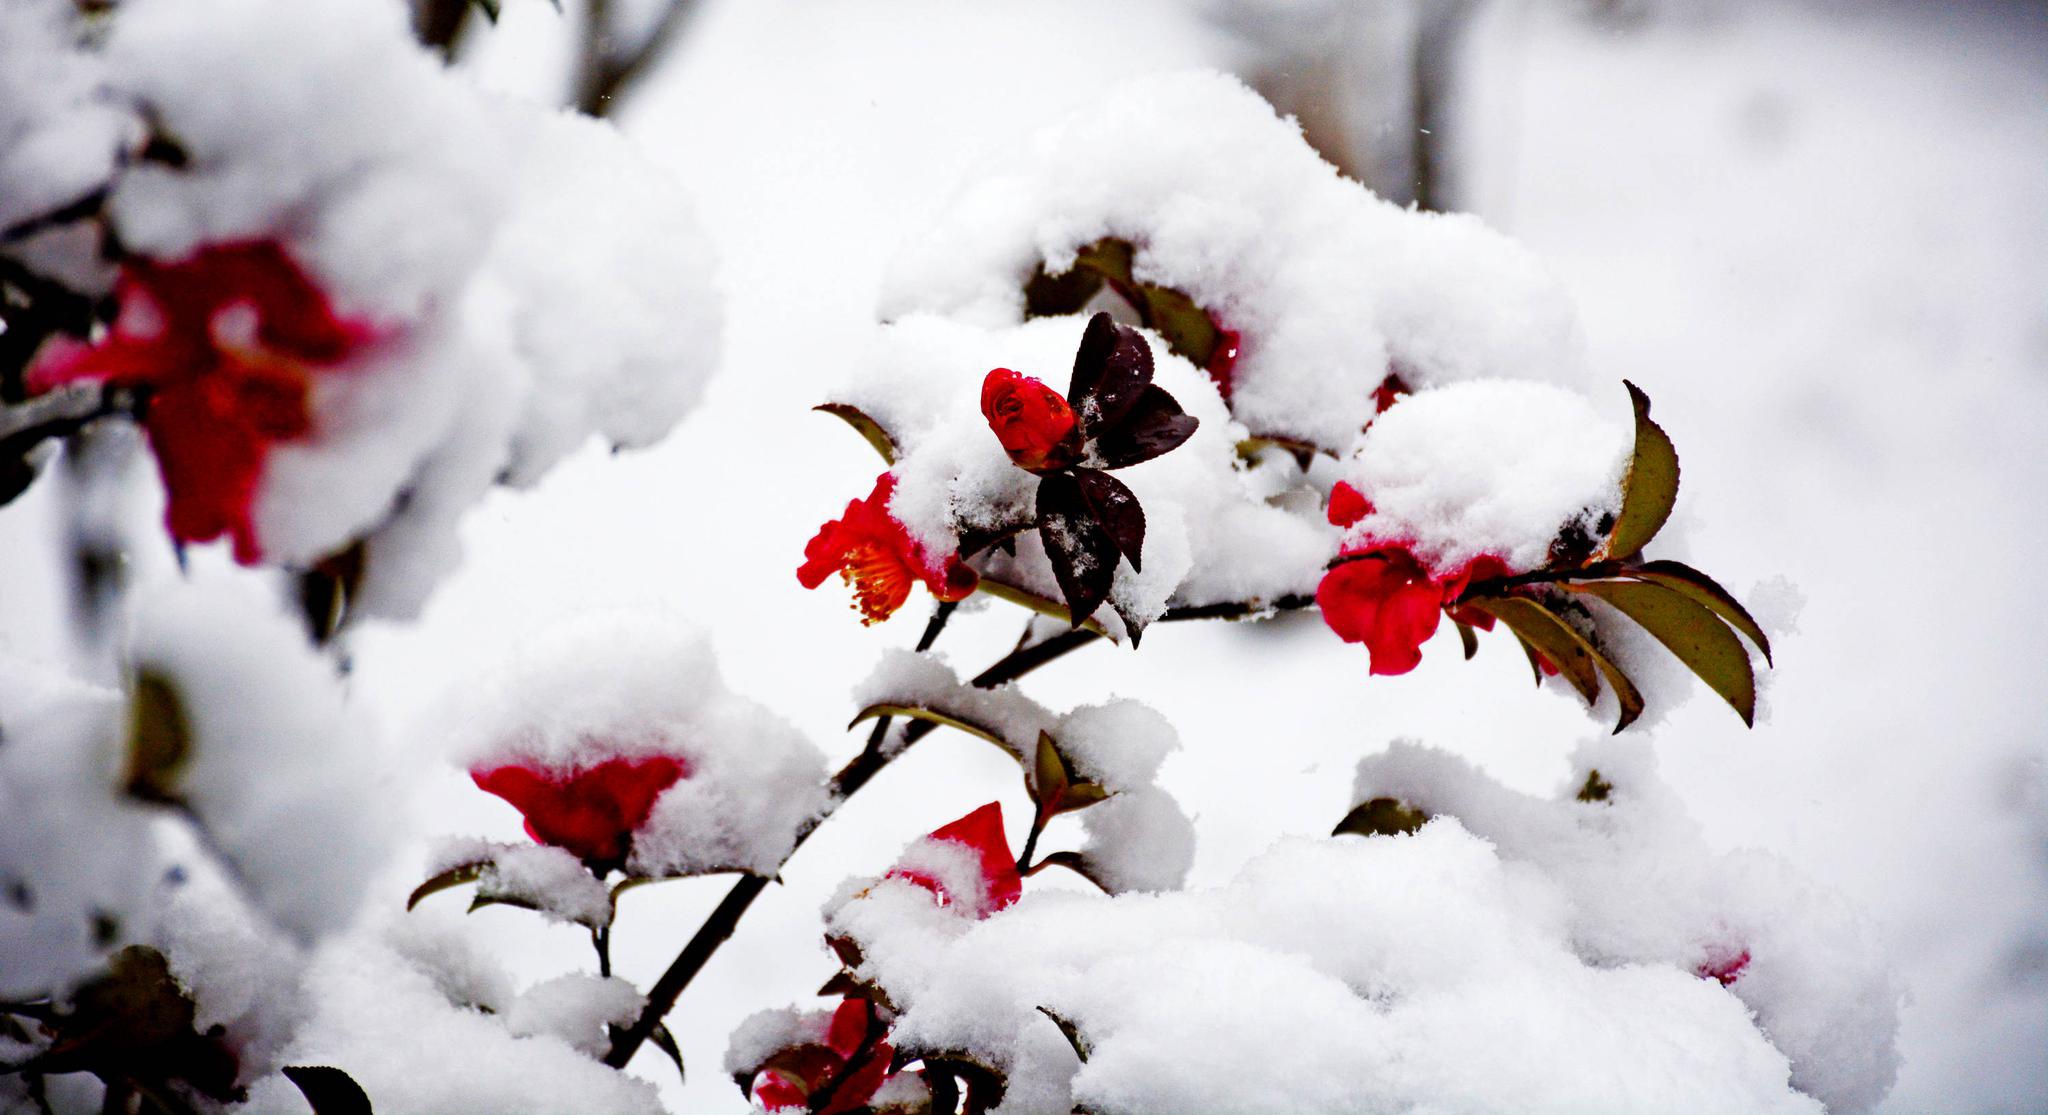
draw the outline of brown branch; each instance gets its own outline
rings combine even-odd
[[[745,875],[741,877],[649,991],[645,1007],[632,1026],[618,1032],[604,1060],[609,1067],[624,1068],[714,953],[730,938],[742,918],[770,881],[766,876]],[[902,745],[892,750],[884,747],[891,719],[878,719],[863,750],[832,778],[827,810],[798,829],[791,850],[791,857],[833,812],[913,743],[937,727],[929,721],[915,721],[904,729]],[[1094,632],[1076,628],[1013,651],[974,678],[972,684],[986,688],[1016,679],[1099,638]],[[1217,605],[1167,612],[1161,619],[1233,618],[1247,616],[1273,609],[1301,608],[1313,603],[1312,597],[1287,597],[1275,602]],[[920,652],[929,650],[956,606],[941,602],[915,648]]]

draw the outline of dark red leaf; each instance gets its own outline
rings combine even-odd
[[[286,1066],[280,1071],[304,1094],[315,1115],[372,1115],[372,1106],[367,1096],[358,1084],[342,1070],[327,1066]]]
[[[1155,369],[1149,345],[1136,330],[1115,324],[1107,313],[1098,313],[1089,323],[1078,351],[1067,400],[1079,415],[1084,435],[1097,436],[1119,428],[1151,383]]]
[[[1069,610],[1072,626],[1079,627],[1107,597],[1120,551],[1105,528],[1090,513],[1077,480],[1069,473],[1054,473],[1042,477],[1037,498],[1037,525],[1047,554]]]
[[[1135,570],[1141,571],[1141,555],[1146,525],[1144,513],[1134,493],[1119,480],[1105,472],[1093,469],[1077,468],[1072,471],[1086,507]]]
[[[1122,468],[1155,458],[1179,446],[1192,436],[1199,424],[1197,419],[1185,413],[1171,394],[1156,385],[1147,384],[1119,425],[1102,430],[1097,437],[1096,450],[1106,468]]]

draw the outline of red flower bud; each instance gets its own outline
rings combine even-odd
[[[1080,455],[1075,413],[1064,396],[1037,379],[1001,367],[991,371],[985,379],[981,397],[981,411],[1012,461],[1020,467],[1035,471],[1063,467]]]
[[[658,796],[689,773],[685,764],[672,755],[612,758],[581,771],[568,772],[514,765],[473,770],[471,776],[478,787],[507,800],[524,815],[527,833],[538,842],[563,848],[601,870],[622,865],[631,847],[633,833],[645,822]]]
[[[314,431],[307,400],[315,374],[343,364],[376,337],[368,324],[338,317],[325,294],[276,242],[260,241],[208,245],[182,261],[166,263],[139,257],[125,263],[114,291],[120,310],[108,334],[93,344],[54,340],[28,374],[29,385],[37,391],[87,379],[151,391],[143,423],[167,489],[167,529],[179,542],[206,542],[225,535],[232,539],[235,559],[244,565],[259,562],[263,552],[250,517],[267,458],[274,444],[304,439]]]
[[[978,574],[954,553],[935,563],[887,509],[895,487],[893,474],[883,473],[866,499],[850,501],[842,518],[824,524],[806,547],[805,560],[796,573],[803,587],[814,590],[836,571],[856,592],[855,606],[866,625],[886,619],[908,599],[913,582],[922,580],[935,597],[946,602],[964,599],[978,585]]]

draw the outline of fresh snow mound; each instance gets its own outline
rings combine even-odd
[[[827,807],[827,771],[823,753],[785,720],[725,687],[707,640],[676,617],[658,612],[602,612],[580,617],[522,644],[506,665],[458,688],[443,723],[453,755],[470,770],[515,765],[568,774],[617,758],[666,754],[680,760],[687,774],[658,797],[646,822],[635,832],[629,873],[660,877],[740,870],[773,876],[793,847],[797,831]]]

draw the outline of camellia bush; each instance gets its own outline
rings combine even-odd
[[[446,732],[476,790],[517,808],[530,840],[445,836],[408,899],[374,885],[393,857],[370,719],[349,695],[343,632],[366,617],[408,622],[460,558],[456,525],[493,486],[528,487],[593,437],[620,449],[659,441],[693,408],[717,364],[722,312],[707,241],[683,193],[603,122],[486,95],[416,42],[399,6],[350,0],[0,1],[0,495],[56,486],[80,559],[87,653],[68,663],[0,655],[0,1110],[11,1112],[662,1112],[654,1079],[681,1069],[730,1075],[732,1107],[791,1113],[1823,1111],[1873,1105],[1895,1076],[1898,988],[1858,915],[1765,855],[1713,851],[1657,776],[1640,730],[1696,689],[1753,723],[1771,633],[1672,537],[1681,455],[1634,384],[1591,381],[1569,299],[1533,258],[1474,219],[1392,206],[1340,175],[1236,79],[1205,72],[1134,81],[992,161],[891,263],[868,350],[818,405],[874,450],[873,470],[817,481],[844,509],[789,558],[789,587],[861,624],[929,612],[915,649],[889,648],[844,711],[866,742],[836,770],[821,747],[842,725],[797,724],[726,686],[707,634],[664,614],[591,613],[465,680]],[[1220,886],[1187,885],[1200,828],[1159,776],[1170,752],[1230,745],[1128,697],[1062,710],[1033,697],[1030,674],[1098,641],[1140,652],[1191,622],[1240,626],[1312,609],[1361,685],[1493,642],[1613,735],[1582,747],[1557,794],[1529,797],[1420,742],[1366,747],[1328,837],[1279,839]],[[931,788],[927,835],[822,898],[814,1001],[761,1003],[721,1050],[684,1050],[669,1028],[692,984],[794,855],[831,835],[833,813],[926,736],[997,747],[1016,762],[1014,781]],[[514,907],[590,941],[588,965],[518,989],[492,957],[396,911],[456,902]],[[615,971],[611,947],[625,890],[705,874],[733,880],[702,925],[627,924],[680,945],[665,971]],[[938,648],[961,625],[1018,630],[1014,648],[967,677]],[[107,503],[160,486],[162,531],[123,531]],[[129,586],[121,570],[174,556],[170,575]]]

